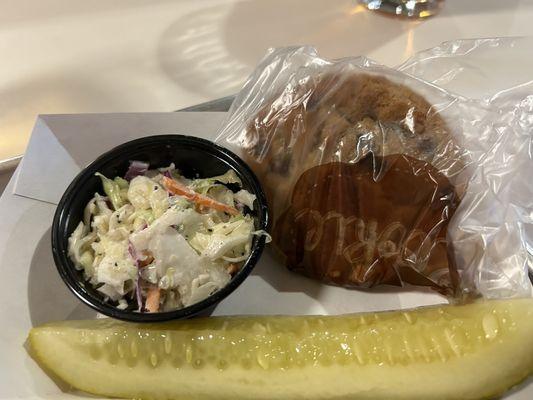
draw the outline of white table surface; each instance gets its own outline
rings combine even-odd
[[[444,41],[460,38],[533,35],[533,0],[446,0],[442,12],[436,17],[423,21],[398,20],[367,11],[354,0],[273,0],[251,1],[225,0],[93,0],[0,0],[0,160],[23,153],[37,114],[54,113],[136,111],[169,111],[236,92],[267,47],[295,44],[310,44],[316,46],[322,56],[333,58],[354,55],[365,55],[389,66],[397,65],[417,51],[435,46]]]

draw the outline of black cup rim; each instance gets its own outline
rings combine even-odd
[[[86,305],[107,316],[118,319],[133,322],[160,322],[191,317],[212,307],[231,294],[248,276],[256,265],[264,249],[266,240],[264,236],[258,236],[252,247],[250,255],[241,269],[226,286],[202,301],[181,309],[155,313],[142,313],[119,309],[89,295],[80,284],[80,280],[76,276],[76,270],[68,255],[68,237],[64,230],[70,204],[79,187],[107,163],[114,159],[121,157],[121,153],[129,148],[152,144],[156,142],[171,142],[170,145],[186,146],[193,147],[208,154],[217,156],[229,164],[240,177],[244,176],[251,186],[252,191],[256,196],[258,207],[258,229],[267,230],[269,219],[268,207],[265,194],[256,176],[245,162],[233,152],[208,140],[192,136],[173,134],[144,137],[126,142],[113,148],[100,156],[81,171],[68,186],[59,202],[54,215],[51,232],[52,253],[59,275],[73,294]]]

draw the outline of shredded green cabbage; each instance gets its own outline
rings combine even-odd
[[[106,177],[100,173],[94,174],[101,179],[104,191],[109,198],[115,210],[119,209],[124,203],[124,202],[121,196],[121,189],[118,183]]]
[[[242,187],[242,183],[240,179],[237,175],[234,170],[228,170],[225,174],[209,178],[201,179],[197,179],[192,182],[190,186],[193,190],[202,194],[206,194],[213,186],[219,185],[219,183],[228,184],[236,184]]]

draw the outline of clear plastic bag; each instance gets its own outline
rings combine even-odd
[[[271,207],[273,244],[288,268],[324,282],[351,287],[371,287],[381,284],[429,286],[451,297],[472,296],[522,295],[528,290],[527,263],[531,261],[523,235],[524,223],[531,224],[531,185],[518,178],[514,180],[513,195],[517,191],[524,196],[523,202],[493,203],[489,196],[505,189],[496,182],[503,172],[525,176],[524,163],[531,163],[531,153],[525,154],[531,135],[522,125],[528,125],[528,104],[507,102],[499,115],[491,101],[475,101],[451,94],[434,85],[393,69],[384,67],[362,57],[331,61],[321,59],[310,46],[271,50],[250,77],[232,105],[228,119],[217,139],[237,152],[247,161],[262,182]],[[503,239],[492,235],[496,230],[514,245],[512,252],[515,257],[511,267],[509,259],[510,243],[492,258],[492,246]],[[499,210],[487,224],[481,219],[488,209],[484,201]],[[502,209],[518,211],[511,215],[501,216]],[[520,162],[509,161],[516,153],[521,155]]]
[[[526,84],[532,80],[533,60],[530,55],[533,44],[533,37],[506,37],[502,38],[462,39],[445,42],[438,46],[417,53],[396,68],[401,71],[432,83],[448,91],[473,99],[492,97],[499,92]]]

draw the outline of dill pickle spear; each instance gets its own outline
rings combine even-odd
[[[32,329],[29,335],[30,351],[39,364],[75,388],[98,395],[142,399],[327,399],[483,399],[498,396],[533,373],[533,298],[503,301],[491,301],[462,306],[440,306],[403,311],[336,316],[268,317],[215,317],[149,325],[128,323],[112,320],[68,321],[48,324]]]

